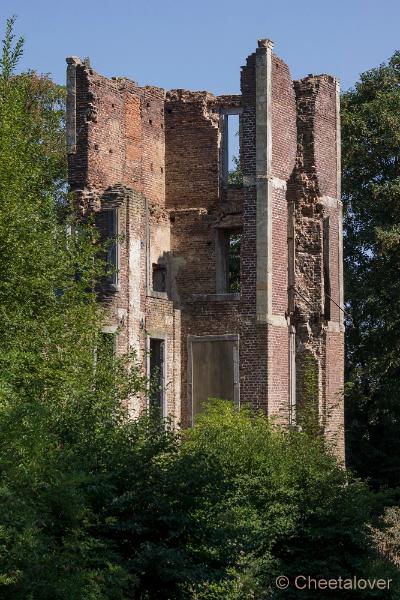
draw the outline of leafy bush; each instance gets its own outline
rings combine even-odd
[[[157,437],[160,452],[154,454],[152,436],[147,437],[147,458],[134,460],[131,456],[121,474],[120,494],[105,509],[103,520],[113,525],[104,528],[105,544],[113,543],[122,552],[129,577],[136,581],[138,598],[199,598],[206,599],[279,598],[280,594],[275,586],[276,576],[284,574],[291,579],[300,574],[317,578],[380,577],[396,571],[380,561],[373,548],[366,525],[370,518],[371,496],[365,485],[349,476],[325,450],[321,439],[303,432],[284,429],[273,424],[262,414],[255,415],[245,409],[237,412],[229,402],[215,401],[209,404],[193,429],[177,434],[168,430]],[[351,591],[349,597],[374,597],[373,593]],[[302,598],[318,598],[320,593],[301,590]],[[296,591],[286,590],[283,597],[296,597]]]
[[[396,506],[392,506],[390,507],[386,507],[383,517],[381,519],[380,528],[374,527],[372,529],[372,533],[377,547],[381,555],[398,567],[400,567],[400,507]]]
[[[219,566],[231,576],[223,578],[224,584],[232,587],[231,598],[259,598],[278,597],[274,583],[277,576],[283,574],[291,579],[299,574],[325,578],[360,574],[365,577],[370,570],[373,553],[364,525],[369,517],[370,497],[366,486],[350,477],[325,450],[321,439],[295,430],[286,430],[276,426],[260,414],[255,416],[243,409],[238,413],[230,405],[217,403],[210,406],[204,415],[200,417],[196,427],[187,433],[182,449],[182,460],[186,460],[194,466],[186,469],[188,474],[201,466],[203,480],[198,490],[195,512],[199,534],[206,532],[201,546],[208,555],[208,579],[214,571],[217,583]],[[304,589],[301,597],[318,597],[318,593],[308,595]],[[289,590],[284,592],[284,597],[292,597]],[[202,583],[203,593],[208,584]]]

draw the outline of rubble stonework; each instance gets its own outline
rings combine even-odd
[[[67,59],[67,135],[70,187],[76,196],[82,213],[115,210],[118,233],[118,283],[101,297],[109,306],[110,321],[105,330],[116,334],[117,352],[134,351],[145,370],[151,369],[150,350],[158,339],[157,354],[162,373],[159,398],[161,411],[186,426],[190,425],[201,400],[210,395],[225,395],[238,403],[249,404],[275,416],[280,423],[296,423],[296,415],[310,393],[311,380],[321,428],[343,459],[343,340],[342,209],[340,198],[340,142],[338,81],[326,74],[292,82],[287,65],[273,53],[270,40],[260,40],[256,51],[249,56],[241,72],[241,94],[216,96],[210,93],[143,87],[125,78],[108,79],[94,72],[89,63],[74,57]],[[227,121],[232,114],[239,114],[240,166],[243,182],[229,183],[227,168]],[[240,232],[240,290],[226,289],[231,235]],[[137,412],[146,400],[137,400]]]

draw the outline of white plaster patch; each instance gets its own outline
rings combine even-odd
[[[328,208],[337,208],[341,205],[341,201],[336,198],[335,198],[328,196],[322,196],[321,200],[324,205]]]
[[[170,251],[170,227],[166,225],[167,226],[154,227],[152,228],[150,246],[150,257],[151,263],[157,263],[159,258],[166,252]]]
[[[266,321],[269,324],[274,326],[283,327],[288,327],[288,322],[285,316],[281,315],[268,315]]]
[[[287,185],[286,181],[276,177],[272,177],[272,185],[274,189],[279,189],[285,191],[286,191],[287,187]]]

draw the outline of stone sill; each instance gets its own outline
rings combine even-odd
[[[345,328],[343,323],[335,321],[330,321],[329,319],[326,323],[328,332],[332,332],[339,333],[345,332]]]
[[[147,295],[149,297],[166,300],[169,300],[167,292],[162,292],[151,290],[150,289]]]
[[[218,293],[214,294],[197,294],[192,296],[190,301],[195,302],[199,301],[204,302],[231,302],[240,301],[240,293]]]

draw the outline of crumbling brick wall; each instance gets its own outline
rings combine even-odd
[[[117,331],[119,352],[134,348],[145,371],[149,367],[148,350],[151,337],[165,341],[164,411],[186,426],[192,423],[192,389],[191,339],[237,339],[238,359],[234,398],[275,416],[283,423],[293,423],[307,399],[307,373],[311,366],[316,387],[316,401],[320,425],[343,458],[343,324],[342,243],[340,185],[340,146],[337,81],[327,75],[311,76],[293,83],[287,65],[273,53],[270,40],[262,40],[241,69],[241,94],[216,96],[210,93],[142,87],[124,78],[108,79],[94,72],[90,65],[75,58],[68,59],[68,94],[67,127],[70,187],[75,194],[82,214],[118,206],[119,287],[102,297],[109,307],[109,321],[104,327]],[[241,230],[240,291],[224,290],[221,272],[224,232]],[[227,120],[232,113],[240,116],[240,163],[244,183],[229,184],[226,171]],[[165,290],[153,290],[153,273],[159,267],[166,276]],[[145,406],[144,398],[136,403],[134,413]]]
[[[289,197],[295,217],[295,260],[294,275],[296,300],[292,318],[297,334],[297,396],[305,401],[305,376],[310,365],[314,365],[318,397],[318,406],[321,422],[328,437],[334,441],[339,453],[343,456],[343,401],[341,395],[343,384],[343,351],[344,341],[342,301],[342,245],[339,165],[340,157],[339,138],[338,89],[337,82],[330,76],[323,75],[318,77],[310,76],[295,84],[297,111],[297,157],[289,188]]]

